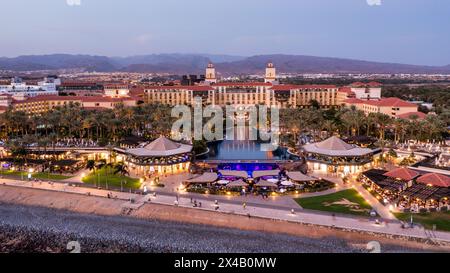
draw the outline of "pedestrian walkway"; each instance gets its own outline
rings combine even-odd
[[[264,206],[252,205],[248,203],[244,208],[243,203],[229,202],[218,200],[217,205],[215,199],[193,198],[197,203],[196,209],[212,211],[217,211],[221,213],[229,213],[251,217],[259,217],[269,219],[325,226],[360,231],[412,237],[424,239],[432,239],[436,241],[450,242],[450,233],[444,232],[433,232],[433,237],[430,237],[429,232],[420,228],[404,229],[399,221],[383,221],[379,224],[368,218],[345,217],[326,215],[309,211],[307,212],[298,207],[282,208],[268,205]],[[191,197],[181,194],[164,194],[152,193],[147,195],[119,192],[113,192],[111,197],[111,192],[107,190],[68,186],[67,184],[42,182],[19,181],[6,179],[0,179],[0,183],[5,185],[63,192],[86,195],[97,196],[106,198],[110,197],[121,200],[129,204],[126,208],[135,209],[143,209],[142,204],[149,203],[194,208],[194,204],[191,201]]]

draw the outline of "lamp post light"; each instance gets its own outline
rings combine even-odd
[[[127,181],[126,181],[122,179],[121,182],[121,192],[123,192],[123,184],[127,184]]]
[[[24,176],[23,178],[24,172],[22,171],[20,171],[21,173],[21,180],[24,180]],[[24,165],[26,169],[27,165],[27,164],[25,163]],[[20,168],[18,169],[20,170]]]
[[[30,168],[28,171],[28,175],[27,175],[29,182],[32,178],[32,174],[34,171],[34,169]]]
[[[48,178],[47,176],[48,180],[50,180],[50,174],[52,162],[49,162],[48,171],[47,172],[48,176],[47,174]]]

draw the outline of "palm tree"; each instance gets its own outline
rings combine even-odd
[[[129,173],[127,165],[126,165],[122,162],[119,163],[114,166],[115,172],[114,170],[114,174],[118,174],[118,173],[123,176],[129,175]]]
[[[401,119],[397,119],[393,121],[394,133],[394,142],[397,143],[403,141],[407,132],[408,127],[409,123],[407,120]]]
[[[441,119],[438,116],[430,115],[425,119],[425,123],[429,126],[428,127],[426,138],[429,140],[441,140],[443,139],[443,135],[445,132],[446,123]]]
[[[383,141],[385,138],[385,131],[392,121],[392,119],[387,115],[380,113],[375,113],[375,121],[377,125],[379,132],[379,139]]]
[[[87,169],[94,172],[95,173],[96,168],[96,164],[95,160],[88,160],[86,164],[86,169]]]
[[[328,137],[332,136],[333,134],[338,128],[335,123],[335,121],[331,120],[325,120],[323,124],[322,129],[327,131]]]

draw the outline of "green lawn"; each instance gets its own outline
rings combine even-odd
[[[426,229],[432,229],[434,224],[437,228],[435,229],[445,231],[450,231],[450,212],[449,211],[445,212],[441,212],[421,213],[413,213],[413,222],[422,224]],[[411,213],[393,213],[400,221],[410,222],[411,217]]]
[[[132,178],[127,176],[122,176],[119,174],[113,174],[114,170],[109,167],[107,168],[103,168],[95,172],[92,172],[84,177],[82,180],[85,183],[99,186],[104,187],[108,186],[120,188],[121,186],[121,181],[124,181],[123,187],[127,189],[140,189],[140,183],[139,179]],[[108,176],[107,174],[108,171]]]
[[[327,195],[312,197],[302,198],[298,198],[294,200],[305,209],[324,211],[338,213],[368,216],[372,208],[356,190],[352,189],[346,190]]]
[[[32,174],[32,178],[41,179],[59,180],[63,180],[71,178],[73,176],[68,176],[49,173],[51,174],[39,172],[36,172]],[[0,170],[0,175],[7,176],[12,176],[20,178],[23,177],[25,180],[28,176],[28,172],[20,171],[4,170]]]

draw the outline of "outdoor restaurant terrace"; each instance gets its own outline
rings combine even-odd
[[[388,172],[381,170],[374,169],[363,172],[361,179],[364,185],[381,201],[386,204],[393,204],[399,211],[409,211],[418,212],[442,210],[448,210],[450,194],[450,177],[442,174],[432,173],[420,172],[406,168],[398,168]]]
[[[250,172],[242,170],[219,170],[216,172],[206,172],[183,181],[183,184],[188,191],[207,193],[236,193],[245,194],[250,193],[266,195],[269,193],[281,193],[305,191],[318,191],[327,189],[334,187],[334,183],[321,179],[309,176],[299,172],[286,172],[279,169],[266,169],[262,167],[263,170],[255,170]]]

